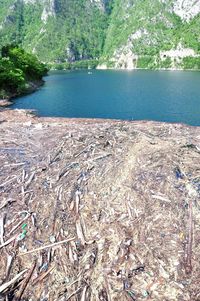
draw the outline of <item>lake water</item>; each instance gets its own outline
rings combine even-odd
[[[104,118],[134,120],[151,120],[173,122],[183,122],[192,125],[200,125],[200,72],[162,71],[107,71],[95,70],[88,74],[88,71],[74,71],[70,72],[64,71],[52,72],[45,78],[46,83],[40,90],[33,94],[19,98],[15,102],[12,108],[37,109],[39,116],[71,117],[84,118]]]

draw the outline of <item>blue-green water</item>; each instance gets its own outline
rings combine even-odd
[[[97,70],[88,75],[88,71],[80,71],[66,72],[68,71],[51,72],[49,76],[45,78],[46,83],[40,90],[33,94],[17,99],[12,108],[36,109],[40,116],[70,117],[123,119],[134,120],[152,120],[172,122],[182,122],[193,125],[200,125],[200,72],[158,71],[100,71]]]

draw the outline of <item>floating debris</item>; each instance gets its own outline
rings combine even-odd
[[[0,300],[15,300],[78,301],[136,301],[151,300],[158,301],[165,300],[198,301],[200,297],[199,289],[200,269],[199,255],[200,251],[199,241],[200,207],[199,199],[200,185],[200,128],[153,122],[129,122],[121,121],[42,118],[31,116],[26,112],[6,110],[0,113],[0,252],[1,259],[0,276]]]

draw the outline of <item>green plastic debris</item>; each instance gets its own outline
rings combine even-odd
[[[153,277],[153,274],[149,272],[146,272],[146,274],[152,277]]]
[[[26,223],[22,225],[22,230],[26,229],[27,225]]]
[[[26,236],[26,234],[25,233],[21,233],[18,237],[17,240],[19,241],[23,240]]]
[[[23,240],[26,236],[27,235],[23,233],[21,234],[20,235],[20,240]]]
[[[25,239],[27,232],[27,230],[23,230],[22,233],[20,233],[17,239],[19,241],[20,241],[24,239]]]
[[[128,291],[129,296],[133,299],[131,300],[135,300],[135,293],[132,291]]]
[[[143,294],[144,297],[148,297],[149,296],[149,292],[148,291],[144,291]]]

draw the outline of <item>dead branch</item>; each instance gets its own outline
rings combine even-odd
[[[0,286],[0,293],[4,292],[17,281],[27,272],[27,269],[24,270],[18,274],[11,280],[7,282]]]
[[[23,256],[30,254],[38,252],[42,250],[54,247],[61,245],[65,243],[67,243],[75,239],[75,237],[72,238],[71,238],[58,242],[54,243],[41,247],[37,248],[33,250],[31,250],[27,252],[21,253],[18,255]]]
[[[192,254],[193,236],[193,202],[190,198],[189,209],[189,220],[188,225],[189,223],[188,232],[188,242],[186,252],[186,259],[185,266],[186,274],[191,274],[192,270]]]
[[[20,301],[29,282],[32,276],[36,266],[37,262],[37,260],[35,260],[33,265],[31,269],[29,271],[26,277],[23,281],[18,292],[17,291],[15,298],[14,296],[14,301]]]

